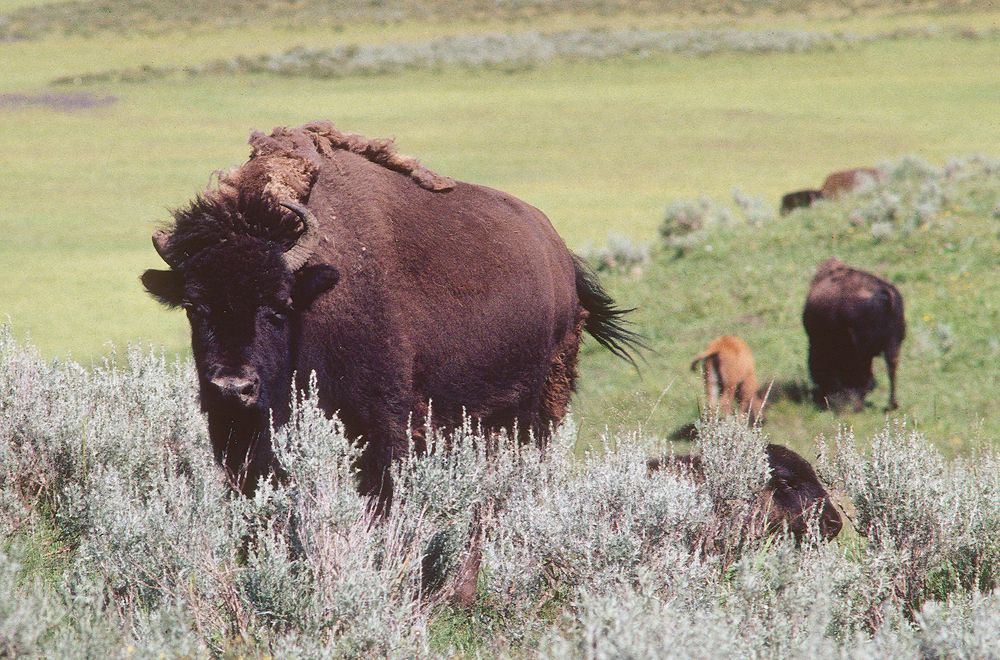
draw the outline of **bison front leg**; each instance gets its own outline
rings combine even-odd
[[[763,400],[757,395],[756,387],[751,383],[745,382],[740,385],[736,394],[737,399],[740,403],[740,411],[742,415],[746,416],[750,424],[755,424],[762,421]]]
[[[360,494],[370,499],[371,506],[376,515],[380,517],[390,515],[394,489],[393,479],[391,471],[393,456],[390,443],[383,438],[377,436],[369,439],[365,445],[358,463],[359,478],[358,489]]]
[[[394,462],[401,460],[408,454],[410,445],[407,433],[407,421],[411,406],[403,405],[394,405],[371,416],[364,426],[370,430],[358,462],[359,478],[358,488],[361,495],[371,498],[373,510],[380,516],[387,516],[391,511],[394,489],[392,470]]]

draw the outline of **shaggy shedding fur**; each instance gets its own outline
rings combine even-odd
[[[425,190],[444,192],[455,188],[454,180],[436,173],[422,165],[417,159],[399,154],[392,139],[372,139],[356,134],[339,131],[331,122],[313,122],[297,128],[277,127],[268,135],[254,131],[249,140],[252,151],[249,161],[242,166],[218,174],[218,188],[205,192],[187,207],[176,211],[166,257],[182,261],[205,248],[237,235],[251,236],[276,243],[286,248],[295,242],[303,229],[299,217],[280,206],[282,201],[306,203],[320,168],[329,164],[337,149],[357,154],[389,170],[407,175]]]
[[[408,175],[424,189],[436,192],[448,191],[454,188],[455,180],[436,173],[422,165],[417,159],[400,154],[396,151],[393,139],[372,139],[356,134],[339,131],[331,122],[314,122],[305,125],[301,129],[310,134],[319,151],[328,157],[333,149],[341,149],[363,156],[368,160],[393,171]]]
[[[584,308],[578,312],[578,320],[573,330],[564,337],[562,343],[558,346],[545,382],[542,394],[542,417],[541,421],[543,425],[556,424],[565,416],[571,396],[574,390],[577,376],[577,355],[585,324],[589,314]]]
[[[276,127],[269,136],[255,130],[249,140],[252,151],[249,162],[220,176],[218,194],[221,198],[235,199],[248,189],[262,192],[264,197],[274,206],[282,200],[305,201],[320,169],[331,161],[336,151],[341,150],[356,154],[389,170],[409,176],[421,187],[429,191],[444,192],[455,188],[454,180],[436,173],[422,165],[417,159],[399,154],[392,139],[367,138],[357,134],[339,131],[330,121],[309,123],[297,128]]]
[[[164,256],[169,263],[182,263],[203,250],[238,237],[250,237],[274,244],[284,251],[293,245],[303,230],[302,222],[297,215],[281,207],[276,207],[257,194],[238,194],[230,196],[215,195],[210,193],[198,197],[189,205],[174,212],[174,225],[169,228],[170,238]]]

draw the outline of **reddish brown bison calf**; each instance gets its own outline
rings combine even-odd
[[[816,388],[815,394],[818,404],[838,406],[846,402],[860,411],[865,397],[876,385],[872,372],[872,359],[881,353],[885,358],[890,386],[888,410],[898,408],[896,396],[896,374],[900,347],[905,335],[904,298],[893,284],[870,273],[847,266],[834,257],[821,264],[812,281],[803,313],[803,321],[809,340],[808,367]]]
[[[690,366],[692,372],[701,364],[708,409],[728,416],[732,411],[734,401],[738,403],[740,412],[756,420],[760,417],[762,404],[757,395],[758,385],[755,375],[753,355],[748,345],[739,336],[725,335],[712,341],[703,352],[696,356]]]
[[[753,515],[761,517],[765,534],[776,534],[786,530],[794,536],[797,541],[801,541],[808,531],[810,519],[816,515],[821,537],[830,541],[838,535],[842,527],[842,519],[811,465],[805,458],[788,448],[780,445],[768,444],[766,450],[770,471],[770,477],[758,497]],[[674,456],[668,460],[652,459],[646,463],[651,473],[663,469],[685,471],[697,480],[703,479],[703,466],[699,456]]]

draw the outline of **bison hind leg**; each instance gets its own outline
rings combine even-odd
[[[702,375],[705,393],[705,409],[712,414],[718,414],[719,398],[721,391],[722,383],[718,368],[712,363],[717,360],[717,355],[710,355],[702,363]]]
[[[538,419],[540,428],[536,430],[543,436],[547,437],[550,428],[558,424],[565,417],[571,396],[574,390],[577,376],[577,356],[587,314],[579,314],[575,326],[566,333],[554,351],[542,389]]]
[[[893,341],[886,349],[884,353],[889,383],[890,391],[889,401],[886,410],[891,411],[898,409],[898,403],[896,397],[896,373],[898,366],[900,343]]]

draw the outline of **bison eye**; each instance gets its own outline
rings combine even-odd
[[[266,318],[272,323],[279,326],[284,324],[287,320],[287,315],[285,312],[276,310],[266,310],[265,313]]]
[[[207,316],[207,311],[204,307],[189,301],[182,301],[181,306],[187,313],[189,317],[202,317]]]

